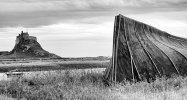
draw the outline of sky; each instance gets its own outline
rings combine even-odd
[[[112,56],[112,47],[114,20],[115,16],[119,14],[126,16],[150,25],[167,32],[173,35],[182,37],[187,39],[187,0],[0,0],[0,51],[11,51],[15,44],[15,40],[17,35],[22,31],[28,31],[31,36],[36,36],[38,41],[42,46],[46,50],[50,52],[54,53],[62,57],[84,57],[107,56]]]

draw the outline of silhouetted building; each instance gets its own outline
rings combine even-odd
[[[21,31],[21,35],[20,33],[16,38],[16,44],[18,44],[20,40],[20,39],[24,38],[22,39],[28,40],[26,39],[31,40],[37,41],[37,38],[33,36],[29,36],[28,32],[25,32]]]

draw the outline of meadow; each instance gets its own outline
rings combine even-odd
[[[153,82],[149,83],[145,81],[133,83],[124,80],[124,82],[122,83],[111,84],[110,86],[107,86],[103,80],[103,76],[105,68],[98,67],[94,68],[89,68],[90,65],[85,68],[75,69],[64,69],[52,71],[48,71],[44,73],[40,73],[32,74],[32,77],[21,77],[13,78],[10,80],[0,80],[0,99],[9,100],[187,100],[187,77],[177,76],[173,76],[170,78],[161,77],[163,78],[158,78]]]
[[[110,86],[106,86],[103,82],[103,73],[104,69],[91,69],[86,71],[82,70],[77,71],[74,70],[56,71],[57,74],[49,72],[42,75],[42,78],[40,75],[36,75],[31,78],[24,78],[26,77],[17,78],[7,81],[0,81],[0,91],[1,95],[9,97],[22,99],[25,100],[187,100],[187,77],[174,76],[168,79],[166,78],[157,78],[153,83],[147,83],[146,81],[134,83],[126,82],[125,80],[123,84],[117,83]],[[12,100],[11,98],[6,100]]]

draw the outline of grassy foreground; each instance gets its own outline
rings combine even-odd
[[[62,72],[58,70],[56,74],[51,74],[50,72],[46,74],[41,77],[36,75],[36,76],[28,79],[26,78],[19,78],[8,81],[0,81],[0,92],[3,96],[5,95],[10,97],[19,98],[24,98],[30,100],[186,100],[187,98],[187,78],[183,77],[178,77],[174,76],[174,77],[168,79],[164,78],[157,78],[155,82],[150,83],[144,82],[133,83],[125,82],[125,85],[119,84],[114,85],[110,86],[109,87],[104,85],[102,81],[102,77],[103,73],[95,71],[96,72],[87,72],[87,71],[74,74],[70,71],[66,71],[62,73],[60,73]]]

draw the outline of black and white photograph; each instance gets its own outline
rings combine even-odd
[[[0,0],[0,100],[187,100],[187,0]]]

